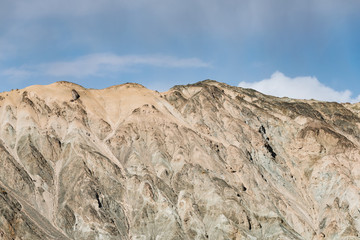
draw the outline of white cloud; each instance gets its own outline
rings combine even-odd
[[[2,70],[2,75],[12,77],[10,78],[16,79],[20,79],[28,77],[33,74],[31,73],[33,72],[19,68],[10,68],[3,71]]]
[[[282,73],[277,71],[268,79],[266,79],[256,82],[251,83],[249,82],[240,82],[238,86],[245,88],[251,88],[266,94],[281,97],[287,97],[299,99],[313,99],[325,101],[348,102],[356,102],[360,101],[360,95],[355,98],[352,97],[352,92],[349,90],[341,91],[337,91],[323,84],[315,77],[308,76],[291,78],[286,76]]]
[[[146,65],[158,67],[172,67],[176,68],[199,67],[208,67],[208,64],[196,58],[189,58],[183,59],[167,56],[138,56],[134,55],[130,56],[120,56],[112,54],[93,54],[91,55],[87,55],[72,61],[64,62],[56,62],[42,65],[41,67],[47,75],[56,76],[65,76],[82,77],[101,74],[104,72],[112,72],[124,70],[127,68],[137,65]]]
[[[138,55],[120,56],[113,54],[102,53],[104,54],[96,54],[86,55],[69,61],[55,62],[29,66],[24,66],[17,68],[12,68],[1,71],[1,74],[13,78],[30,76],[31,75],[44,75],[56,77],[71,77],[80,78],[89,76],[104,75],[122,71],[127,71],[136,67],[145,66],[161,67],[180,68],[191,68],[208,67],[211,65],[196,58],[178,58],[170,56],[155,55],[146,56]]]

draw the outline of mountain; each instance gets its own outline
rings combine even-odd
[[[244,89],[208,80],[191,85],[177,86],[163,93],[150,90],[138,84],[129,83],[100,90],[88,89],[69,82],[59,82],[45,86],[31,86],[22,90],[0,93],[0,239],[178,239],[359,239],[360,225],[360,104],[344,104],[311,100],[298,100],[268,96],[250,89]]]

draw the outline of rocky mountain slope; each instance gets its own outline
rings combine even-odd
[[[149,90],[138,84],[125,84],[101,90],[87,89],[69,82],[60,82],[45,86],[34,86],[0,94],[0,239],[216,239],[359,239],[360,225],[360,105],[287,99],[267,96],[250,89],[243,89],[212,81],[205,81],[191,85],[174,87],[167,92],[161,93]]]

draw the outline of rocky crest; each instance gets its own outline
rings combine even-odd
[[[161,93],[149,90],[138,84],[125,84],[101,90],[87,89],[69,82],[60,82],[45,86],[32,86],[22,90],[0,93],[0,239],[359,239],[360,225],[360,105],[287,99],[267,96],[250,89],[243,89],[212,81],[204,81],[196,84],[174,87],[167,92]]]

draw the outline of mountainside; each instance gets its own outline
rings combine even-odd
[[[343,104],[328,102],[297,100],[267,96],[253,90],[234,87],[213,81],[204,81],[192,85],[176,86],[164,93],[149,90],[138,84],[125,84],[100,90],[89,89],[67,82],[60,82],[45,86],[34,86],[0,94],[0,239],[211,239],[360,239],[360,104]]]

